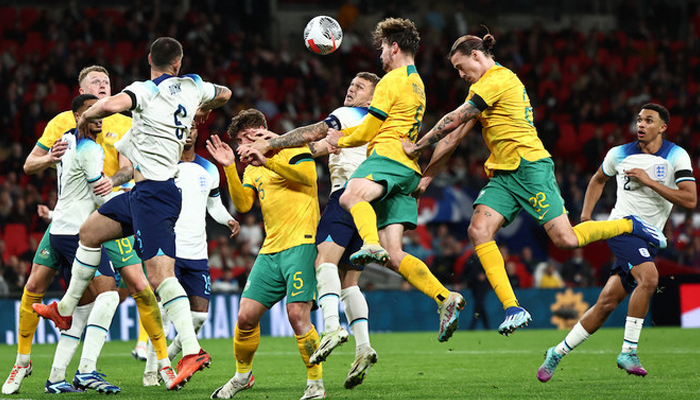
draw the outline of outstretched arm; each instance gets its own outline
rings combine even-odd
[[[361,124],[357,127],[346,129],[342,132],[347,136],[337,138],[331,135],[328,138],[328,143],[335,147],[341,148],[361,146],[371,141],[376,135],[383,123],[383,121],[370,113],[366,116]]]
[[[475,125],[476,120],[470,120],[459,127],[447,135],[444,140],[439,141],[433,153],[429,163],[424,172],[415,194],[418,197],[423,194],[436,175],[442,171],[445,165],[461,141]],[[406,140],[403,144],[405,149],[411,143]]]
[[[319,140],[325,137],[328,131],[328,125],[322,121],[317,123],[297,128],[277,137],[266,141],[270,148],[264,149],[258,149],[264,154],[271,149],[277,149],[293,147],[297,147],[313,141]]]
[[[475,118],[481,111],[470,102],[466,102],[456,109],[442,117],[435,126],[418,141],[412,151],[409,155],[414,157],[424,150],[443,139],[443,138],[463,124]]]
[[[85,111],[81,115],[77,123],[78,130],[81,137],[87,137],[88,133],[87,123],[95,121],[104,118],[113,114],[129,110],[134,106],[134,103],[131,96],[125,92],[122,92],[115,95],[108,97],[99,100]]]

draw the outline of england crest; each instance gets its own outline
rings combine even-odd
[[[664,180],[667,176],[668,168],[666,164],[657,164],[653,166],[654,170],[654,174],[655,180]]]

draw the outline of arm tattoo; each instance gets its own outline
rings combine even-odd
[[[477,116],[481,111],[468,102],[466,105],[460,107],[456,110],[445,115],[426,136],[426,140],[421,144],[417,145],[416,151],[420,152],[426,148],[433,145],[441,140],[450,133],[458,126]],[[457,126],[453,127],[453,126],[456,122]]]
[[[113,181],[113,186],[119,186],[128,182],[132,179],[133,171],[133,166],[128,166],[120,169],[113,175],[111,177],[112,183]]]
[[[205,110],[210,110],[224,105],[228,100],[228,96],[224,96],[224,94],[231,93],[229,89],[223,86],[215,85],[214,83],[215,94],[212,100],[209,101],[202,104],[200,107]]]
[[[276,149],[301,146],[312,141],[322,139],[329,129],[323,121],[315,124],[297,128],[281,136],[272,139],[268,142],[273,149]]]
[[[308,145],[311,151],[313,157],[314,156],[315,156],[317,152],[316,145],[316,143],[312,142],[308,144]]]

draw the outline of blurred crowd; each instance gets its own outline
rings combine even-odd
[[[444,57],[454,39],[467,33],[484,36],[485,28],[470,25],[468,11],[462,3],[383,2],[381,10],[371,1],[345,1],[336,12],[345,34],[340,51],[325,57],[313,55],[303,47],[300,33],[289,38],[276,35],[274,16],[267,1],[246,2],[246,8],[220,0],[189,3],[189,8],[175,7],[157,1],[132,1],[115,8],[82,8],[76,1],[50,7],[4,7],[0,9],[0,228],[0,294],[21,293],[36,246],[48,223],[37,215],[37,205],[45,204],[52,208],[56,200],[55,173],[51,170],[30,177],[23,173],[23,163],[48,122],[54,115],[68,108],[77,91],[78,71],[94,63],[108,67],[114,94],[133,81],[148,79],[147,47],[154,38],[165,35],[177,38],[185,47],[182,73],[198,73],[206,80],[226,85],[233,90],[232,100],[200,127],[199,153],[207,157],[202,145],[211,133],[224,133],[228,120],[240,110],[253,107],[265,112],[272,130],[282,133],[295,127],[319,121],[342,102],[349,81],[359,71],[379,72],[378,56],[369,33],[379,19],[389,16],[411,17],[423,36],[416,64],[426,87],[428,109],[423,122],[424,131],[466,99],[467,87]],[[495,60],[516,72],[527,88],[535,111],[536,125],[543,141],[555,160],[558,180],[573,223],[578,222],[586,186],[608,148],[634,140],[634,123],[639,106],[651,100],[665,105],[672,113],[668,137],[689,151],[696,168],[700,164],[700,14],[693,2],[659,6],[655,0],[644,10],[637,2],[622,1],[610,12],[617,16],[617,30],[606,32],[569,28],[551,31],[538,22],[528,29],[512,30],[490,25],[496,39]],[[405,235],[406,250],[427,262],[444,283],[474,287],[484,276],[466,236],[466,227],[431,223]],[[242,223],[241,235],[231,240],[212,223],[209,233],[213,287],[225,291],[241,290],[264,236],[258,210],[238,216]],[[501,248],[515,287],[597,286],[605,266],[592,267],[578,250],[563,262],[533,259],[531,247]],[[487,182],[482,166],[489,153],[478,131],[464,139],[445,170],[427,194],[451,185],[474,192]],[[670,247],[662,256],[700,271],[700,235],[689,210],[675,210],[689,216],[680,224],[667,226]],[[607,213],[614,203],[614,184],[609,185],[596,211]],[[324,206],[329,189],[327,168],[319,162],[321,202]],[[420,160],[425,166],[430,154]]]

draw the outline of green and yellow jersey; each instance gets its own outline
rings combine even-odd
[[[536,161],[550,156],[538,136],[533,121],[533,111],[529,97],[523,84],[513,72],[497,63],[487,71],[476,83],[472,84],[466,101],[481,110],[478,119],[482,126],[482,134],[486,144],[491,153],[484,166],[488,176],[492,177],[495,170],[502,170],[511,171],[518,168],[521,158],[530,161]]]
[[[103,168],[106,175],[111,176],[119,170],[118,151],[114,148],[114,143],[120,139],[131,128],[132,122],[131,118],[120,114],[115,114],[103,119],[102,132],[97,135],[96,142],[103,148],[105,155]],[[42,135],[37,142],[37,145],[43,149],[48,151],[61,136],[66,132],[76,127],[76,123],[73,112],[69,110],[59,114],[49,121]]]
[[[403,150],[401,142],[404,137],[415,143],[420,130],[426,106],[426,99],[423,82],[414,65],[410,65],[389,71],[376,85],[372,101],[368,113],[382,122],[377,132],[367,132],[365,139],[352,137],[361,136],[365,133],[361,126],[370,121],[366,118],[362,125],[343,131],[346,136],[339,140],[339,147],[352,147],[348,144],[356,145],[363,144],[368,141],[368,155],[375,154],[386,157],[401,163],[420,174],[421,170],[416,160],[408,157]],[[354,136],[354,131],[361,134]]]
[[[241,212],[246,212],[251,209],[256,193],[261,207],[266,235],[260,254],[276,253],[303,244],[315,244],[315,234],[320,215],[317,187],[316,166],[308,146],[304,146],[281,150],[269,158],[265,166],[247,166],[244,172],[242,183],[239,179],[235,164],[224,168],[230,193],[235,206]]]

